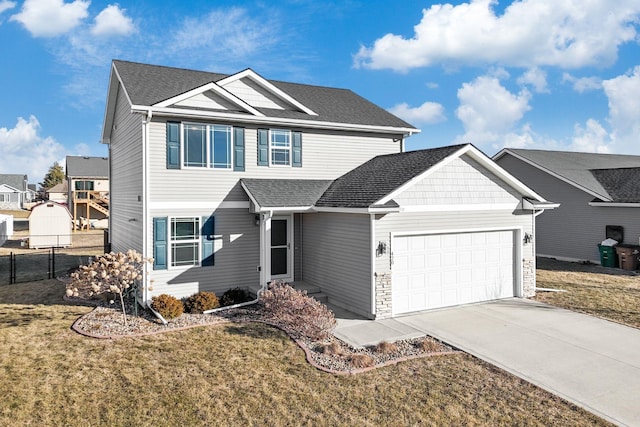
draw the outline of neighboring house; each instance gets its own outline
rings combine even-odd
[[[419,130],[348,90],[266,80],[252,70],[226,75],[118,61],[113,61],[103,133],[103,142],[109,144],[111,209],[110,238],[113,251],[136,250],[154,259],[153,267],[143,275],[142,300],[148,303],[153,295],[168,293],[180,298],[202,290],[220,292],[236,287],[255,289],[277,279],[315,286],[328,296],[329,302],[371,318],[383,318],[413,311],[505,297],[533,295],[535,287],[535,258],[531,237],[534,214],[552,206],[469,144],[403,153],[404,139]]]
[[[68,182],[65,182],[57,184],[50,188],[46,192],[47,200],[53,201],[58,203],[67,204],[69,200],[68,186]]]
[[[13,210],[18,210],[23,209],[25,204],[33,201],[35,194],[29,187],[27,175],[17,174],[0,174],[0,209]]]
[[[493,158],[497,163],[542,196],[559,203],[561,207],[536,219],[536,233],[537,255],[572,261],[601,262],[597,245],[608,237],[614,237],[622,243],[638,245],[640,235],[640,156],[516,149],[508,148],[501,151]],[[622,236],[617,232],[622,226]]]
[[[68,197],[67,204],[72,215],[73,223],[81,229],[89,229],[92,220],[101,220],[109,217],[109,166],[108,159],[103,157],[67,156],[65,169],[68,189]]]

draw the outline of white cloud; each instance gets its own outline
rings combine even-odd
[[[15,7],[16,6],[16,2],[7,0],[3,0],[1,1],[0,2],[0,14]]]
[[[634,144],[638,144],[638,135],[640,135],[640,66],[636,66],[633,70],[626,74],[601,82],[608,99],[609,111],[609,121],[617,134],[632,136],[635,138]]]
[[[460,104],[456,112],[457,117],[461,120],[466,132],[461,139],[465,141],[481,144],[494,142],[510,131],[530,108],[529,103],[531,96],[529,90],[523,89],[517,94],[512,93],[502,86],[497,77],[480,76],[472,82],[463,84],[457,94]]]
[[[574,127],[574,135],[569,149],[572,151],[607,153],[611,152],[610,143],[611,145],[611,139],[605,128],[596,120],[592,119],[588,119],[584,127],[577,124]]]
[[[109,5],[98,14],[95,18],[95,24],[91,29],[91,33],[96,36],[111,36],[116,35],[125,36],[134,32],[135,28],[132,19],[125,15],[126,9],[121,9],[117,3],[112,5]]]
[[[496,0],[472,0],[458,5],[437,4],[423,10],[422,20],[414,27],[414,35],[409,38],[393,34],[387,34],[375,41],[371,47],[362,46],[354,59],[354,65],[375,69],[391,69],[402,72],[415,68],[437,65],[476,64],[497,64],[522,67],[555,66],[566,68],[575,68],[590,65],[606,65],[615,62],[619,45],[636,40],[635,25],[640,17],[640,3],[636,0],[594,0],[587,2],[578,2],[574,0],[525,0],[515,1],[499,16],[493,11]]]
[[[535,67],[528,70],[522,75],[517,79],[517,83],[521,85],[528,85],[532,87],[538,93],[548,93],[550,92],[547,86],[546,72],[536,67]]]
[[[35,37],[54,37],[68,32],[82,23],[82,22],[88,15],[87,11],[90,1],[76,0],[70,3],[64,3],[63,0],[25,0],[20,13],[13,15],[10,20],[19,22]]]
[[[579,93],[583,93],[589,91],[602,89],[602,80],[597,77],[589,77],[577,78],[568,73],[563,73],[562,81],[571,83],[575,91]]]
[[[401,103],[387,110],[393,114],[414,125],[425,124],[434,124],[446,120],[444,112],[444,108],[441,104],[432,102],[424,102],[421,106],[413,108],[406,103]]]
[[[185,19],[181,27],[173,36],[172,46],[174,51],[186,51],[186,55],[192,55],[195,50],[204,50],[208,56],[222,53],[238,57],[244,57],[254,53],[264,46],[274,44],[277,38],[273,26],[261,19],[252,17],[246,9],[236,8],[215,10],[202,17]]]
[[[0,156],[3,160],[0,164],[0,173],[28,174],[30,184],[42,181],[49,167],[57,160],[64,158],[65,150],[63,146],[50,136],[46,137],[39,135],[40,124],[35,116],[30,116],[28,121],[20,117],[14,128],[10,129],[4,127],[0,128]]]

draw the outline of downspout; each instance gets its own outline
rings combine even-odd
[[[143,242],[142,249],[142,256],[144,260],[148,258],[147,226],[148,222],[148,214],[147,210],[148,204],[147,200],[149,195],[148,190],[148,169],[149,155],[147,147],[149,136],[149,127],[153,114],[151,108],[147,112],[146,117],[143,121],[142,150],[143,165],[142,166],[143,185],[142,204],[142,238]],[[147,271],[147,263],[145,263],[145,269],[143,272],[143,302],[146,307],[150,308],[155,315],[166,325],[166,320],[161,317],[155,310],[151,309],[150,304],[148,304],[148,297],[149,275]]]
[[[536,243],[536,237],[535,218],[544,212],[544,209],[537,212],[534,209],[532,212],[532,242],[533,256],[535,261],[534,264],[535,268],[533,268],[534,292],[537,288],[537,266]]]

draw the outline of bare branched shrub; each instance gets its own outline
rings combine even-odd
[[[126,313],[123,295],[127,290],[133,287],[136,281],[142,280],[142,275],[145,264],[153,261],[143,258],[141,254],[133,250],[129,250],[126,254],[121,252],[105,254],[96,258],[87,265],[82,266],[71,274],[71,282],[67,285],[66,292],[68,297],[91,298],[109,293],[119,296],[123,312],[124,323],[127,324]]]
[[[375,363],[374,359],[370,355],[359,353],[357,353],[350,356],[349,360],[355,368],[364,368],[373,366]]]
[[[441,351],[442,347],[440,343],[429,338],[424,338],[417,342],[416,346],[421,350],[428,353],[433,352],[437,352]]]
[[[285,328],[288,332],[313,339],[324,339],[336,325],[334,314],[323,304],[311,297],[307,296],[305,291],[296,290],[286,283],[277,281],[271,284],[268,289],[261,296],[265,317]]]
[[[390,354],[398,351],[398,346],[394,343],[390,343],[385,341],[381,341],[376,347],[376,351],[383,354]]]

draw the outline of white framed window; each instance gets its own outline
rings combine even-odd
[[[187,168],[211,168],[231,170],[233,165],[233,130],[232,126],[226,125],[211,125],[192,123],[182,123],[181,143],[183,166]]]
[[[172,217],[170,220],[169,241],[170,267],[195,266],[200,265],[200,217]]]
[[[0,193],[0,202],[6,202],[10,201],[10,195],[8,194]]]
[[[270,165],[277,166],[291,166],[291,131],[279,129],[270,129],[269,134],[269,152]]]

